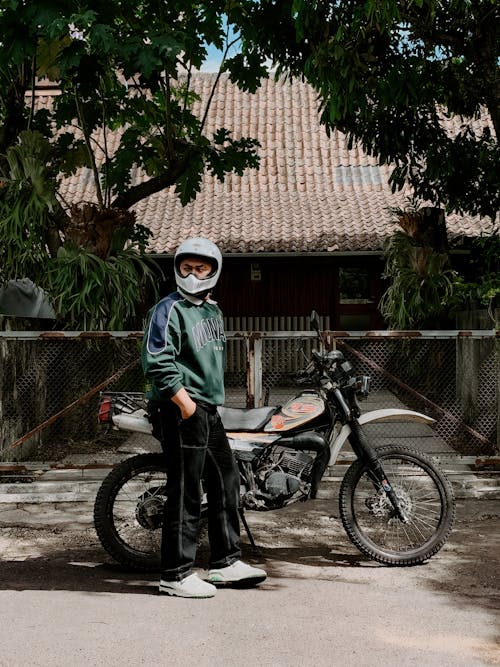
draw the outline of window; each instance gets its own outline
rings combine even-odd
[[[339,287],[340,291],[339,300],[340,304],[369,304],[374,302],[371,294],[370,273],[367,268],[357,267],[339,267]]]

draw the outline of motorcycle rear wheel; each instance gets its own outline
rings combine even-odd
[[[115,560],[128,568],[143,571],[159,571],[160,565],[161,527],[163,519],[163,506],[166,499],[166,484],[167,480],[165,460],[163,454],[151,453],[137,455],[119,463],[107,476],[98,490],[94,506],[94,523],[97,534],[103,547]]]
[[[455,502],[451,483],[429,457],[411,447],[388,445],[376,450],[387,478],[394,490],[408,519],[407,524],[400,520],[384,490],[376,490],[368,474],[367,466],[358,459],[349,468],[342,482],[339,499],[341,520],[349,538],[360,551],[371,559],[383,564],[397,566],[408,566],[422,563],[439,551],[445,543],[452,529],[455,516]]]

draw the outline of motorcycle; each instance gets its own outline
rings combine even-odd
[[[356,376],[352,365],[338,349],[326,351],[317,314],[313,311],[310,322],[320,340],[319,350],[313,350],[305,369],[298,374],[298,384],[314,386],[300,391],[284,405],[249,408],[220,407],[219,412],[238,466],[241,487],[240,517],[251,544],[256,546],[245,516],[245,510],[262,511],[278,510],[292,503],[316,498],[321,480],[328,467],[334,465],[344,444],[349,443],[355,455],[341,482],[339,496],[340,517],[348,538],[367,557],[382,564],[396,566],[412,566],[426,561],[441,549],[452,530],[455,514],[455,502],[451,483],[430,457],[411,446],[397,444],[373,447],[363,426],[392,419],[422,422],[430,425],[435,421],[424,414],[406,409],[383,409],[362,413],[358,403],[369,394],[370,376]],[[143,453],[122,461],[105,478],[97,493],[94,508],[94,524],[102,546],[118,562],[133,569],[148,571],[158,570],[164,504],[166,497],[166,466],[162,453]],[[101,394],[98,420],[117,429],[152,434],[152,426],[144,397],[141,393],[107,392]]]

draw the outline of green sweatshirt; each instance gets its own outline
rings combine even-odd
[[[224,401],[224,387],[225,337],[222,314],[216,303],[212,301],[203,301],[200,306],[193,304],[176,291],[160,301],[149,313],[147,326],[142,345],[142,364],[145,377],[151,381],[152,388],[147,397],[154,400],[168,400],[184,386],[192,400],[199,400],[212,405],[222,405]]]

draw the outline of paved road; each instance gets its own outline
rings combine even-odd
[[[425,565],[412,568],[386,568],[366,560],[350,544],[342,531],[335,508],[331,500],[319,500],[272,513],[248,515],[260,550],[254,551],[245,543],[245,558],[268,569],[269,579],[255,590],[221,590],[210,600],[186,600],[164,597],[156,594],[156,576],[128,573],[112,562],[98,544],[85,512],[78,528],[73,517],[51,526],[0,526],[0,666],[5,667],[170,665],[176,667],[250,667],[357,666],[380,664],[387,666],[464,667],[500,665],[500,560],[499,501],[459,500],[457,526],[447,546]],[[199,567],[205,565],[206,547],[200,548]]]

